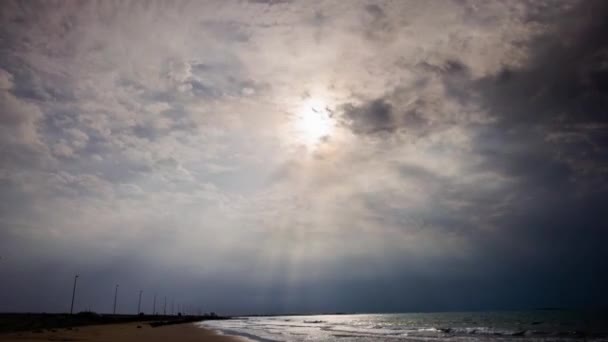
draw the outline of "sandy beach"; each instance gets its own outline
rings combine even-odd
[[[193,324],[184,324],[172,325],[154,328],[144,323],[131,323],[125,324],[91,326],[75,328],[71,330],[65,329],[46,330],[42,332],[22,332],[16,333],[0,334],[0,342],[10,342],[17,341],[21,342],[32,341],[79,341],[102,342],[125,342],[129,341],[142,342],[172,341],[189,342],[201,341],[210,342],[233,342],[240,341],[238,338],[219,335],[210,330],[206,329],[200,328]]]

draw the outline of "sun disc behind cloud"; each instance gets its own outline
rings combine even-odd
[[[295,126],[299,141],[312,148],[319,144],[323,139],[330,136],[334,130],[335,126],[335,123],[331,116],[331,111],[327,108],[327,104],[322,99],[307,99],[302,105],[296,116]]]

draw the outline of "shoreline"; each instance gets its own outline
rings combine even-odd
[[[0,333],[21,332],[30,331],[37,332],[47,330],[73,328],[85,326],[133,323],[145,323],[150,324],[155,327],[164,325],[179,324],[212,320],[220,320],[230,318],[210,314],[200,315],[146,315],[102,314],[91,312],[82,312],[77,314],[53,313],[0,313]]]
[[[117,324],[86,326],[76,328],[58,329],[52,329],[39,332],[18,332],[4,333],[0,334],[0,342],[69,341],[80,341],[84,340],[92,342],[104,342],[108,341],[123,342],[159,342],[173,340],[184,342],[243,342],[245,339],[235,336],[221,334],[209,328],[204,327],[197,323],[189,323],[156,327],[152,327],[148,324],[144,323],[125,323],[123,324]]]
[[[202,322],[196,323],[200,328],[210,331],[220,336],[225,336],[233,339],[233,341],[248,342],[255,342],[259,341],[259,336],[252,334],[234,331],[234,330],[225,329],[209,327],[200,325]]]

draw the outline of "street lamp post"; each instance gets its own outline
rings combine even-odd
[[[115,287],[115,294],[114,299],[113,312],[114,316],[116,313],[117,297],[117,295],[119,286],[118,283]]]
[[[75,275],[74,279],[73,290],[71,304],[70,311],[70,315],[74,314],[73,313],[73,309],[75,297],[76,288],[77,282],[77,278],[78,280],[79,275]]]
[[[141,299],[143,291],[144,290],[140,290],[139,292],[139,296],[137,312],[138,316],[141,312]]]
[[[155,315],[156,315],[155,306],[156,308],[156,299],[157,295],[155,292],[153,302],[153,307],[152,314]]]

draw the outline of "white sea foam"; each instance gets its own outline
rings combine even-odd
[[[596,331],[592,333],[573,329],[578,326],[576,321],[559,320],[551,317],[531,317],[518,313],[509,314],[501,313],[440,313],[438,314],[389,314],[353,315],[293,316],[253,317],[234,318],[230,320],[202,322],[203,326],[217,330],[226,334],[240,336],[257,342],[304,341],[339,341],[343,342],[378,341],[503,341],[516,339],[520,341],[608,341],[605,334]],[[570,330],[556,330],[561,326],[570,326]],[[539,319],[545,319],[547,323],[539,324]]]

